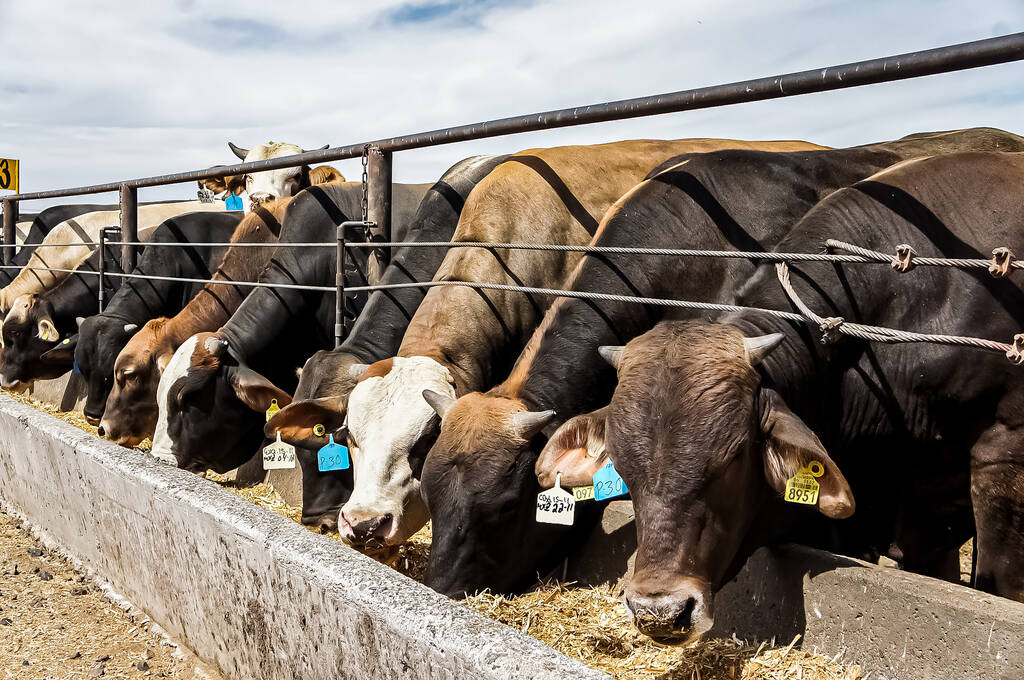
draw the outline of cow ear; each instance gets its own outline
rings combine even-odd
[[[50,342],[55,342],[59,340],[59,334],[51,319],[45,317],[38,322],[38,330],[37,334],[40,339]]]
[[[587,486],[592,484],[594,474],[607,463],[608,458],[605,446],[605,416],[608,406],[593,412],[576,416],[562,424],[551,437],[542,451],[535,465],[535,471],[538,481],[542,487],[549,488],[554,486],[557,474],[561,473],[561,486],[568,487]]]
[[[306,449],[318,449],[329,443],[328,435],[333,434],[335,441],[342,443],[347,436],[345,417],[347,409],[347,400],[341,397],[324,397],[316,399],[293,402],[280,410],[266,423],[264,430],[267,437],[272,438],[279,432],[283,441]]]
[[[291,403],[291,395],[278,388],[260,374],[244,366],[239,366],[231,371],[230,380],[237,397],[251,409],[258,412],[264,412],[270,407],[272,400],[276,400],[279,406],[283,407]]]
[[[173,352],[168,352],[164,351],[157,355],[156,359],[156,363],[159,373],[162,374],[173,357]]]
[[[768,483],[780,494],[784,494],[787,481],[801,469],[814,461],[820,462],[825,470],[817,480],[820,487],[817,506],[820,512],[828,517],[839,519],[851,516],[855,509],[855,501],[849,484],[816,435],[797,415],[792,412],[777,393],[769,389],[761,389],[764,470]]]
[[[77,334],[65,339],[55,347],[41,354],[39,359],[51,364],[65,364],[69,366],[74,363],[74,354],[77,344],[79,336]]]

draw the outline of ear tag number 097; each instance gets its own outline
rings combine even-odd
[[[263,469],[267,470],[276,469],[290,469],[295,467],[296,455],[296,451],[294,446],[281,440],[280,432],[277,432],[277,441],[263,448]]]
[[[817,478],[821,477],[825,471],[823,464],[816,459],[799,469],[795,475],[787,480],[784,496],[784,500],[788,502],[809,505],[815,505],[818,499],[820,487]]]
[[[628,489],[624,481],[614,467],[613,462],[609,460],[608,463],[596,472],[593,477],[594,495],[594,500],[599,501],[627,494]]]
[[[266,421],[270,422],[269,421],[280,409],[280,408],[276,399],[272,399],[270,405],[266,411]]]
[[[333,433],[329,435],[329,443],[318,450],[318,467],[319,471],[323,471],[344,470],[350,468],[350,459],[348,447],[334,442]]]
[[[536,522],[564,525],[570,526],[574,523],[575,501],[573,494],[562,489],[560,485],[560,473],[556,473],[555,487],[538,493],[536,511]]]

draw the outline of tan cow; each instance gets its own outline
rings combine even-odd
[[[55,286],[63,280],[95,250],[95,246],[85,244],[98,242],[101,228],[119,225],[120,211],[112,210],[88,213],[61,223],[48,233],[40,245],[33,253],[28,263],[10,283],[0,291],[0,312],[6,314],[19,296],[40,293]],[[191,212],[224,211],[224,203],[204,203],[197,200],[138,206],[138,231],[140,240],[146,240],[148,234],[167,219]],[[69,270],[65,272],[46,270],[48,268]]]

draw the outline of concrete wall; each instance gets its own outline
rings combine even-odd
[[[45,414],[0,395],[0,498],[79,560],[111,582],[116,589],[204,659],[237,679],[410,678],[414,679],[607,678],[516,631],[482,617],[354,551],[247,502],[204,479],[157,462],[151,457],[102,441]]]
[[[857,663],[879,680],[1021,680],[1024,676],[1024,605],[957,585],[798,546],[758,550],[737,576],[716,597],[713,635],[754,640],[774,639],[785,645],[800,633],[803,648],[831,656],[843,650],[845,662]],[[613,501],[606,506],[602,521],[567,569],[568,579],[591,584],[616,581],[632,567],[636,543],[633,509],[630,501]]]

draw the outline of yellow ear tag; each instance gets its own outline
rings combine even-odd
[[[71,341],[70,340],[69,338],[65,338],[62,342],[62,344],[67,344]]]
[[[47,341],[49,340],[49,329],[44,329],[40,337],[42,340]]]
[[[798,472],[787,481],[784,498],[788,502],[810,505],[815,505],[818,500],[820,486],[816,478],[821,477],[825,471],[823,464],[815,460],[800,468]]]
[[[595,498],[595,489],[593,485],[587,485],[589,486],[574,487],[572,490],[574,498],[577,502],[587,500],[591,500]]]
[[[280,409],[280,408],[276,399],[272,399],[271,403],[266,412],[266,420],[269,421]]]
[[[315,436],[321,437],[325,435],[326,431],[324,425],[320,424],[316,424],[313,428],[313,432]]]

